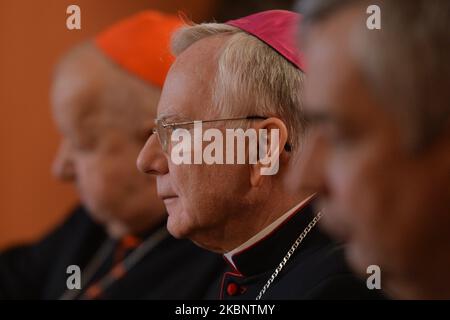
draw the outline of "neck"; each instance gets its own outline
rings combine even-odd
[[[228,252],[238,247],[263,230],[288,211],[304,200],[311,196],[313,193],[306,191],[302,191],[291,196],[287,196],[288,193],[283,190],[280,192],[273,191],[269,197],[265,197],[264,199],[260,199],[259,203],[251,206],[248,209],[240,218],[238,222],[235,226],[227,229],[233,231],[233,234],[228,235],[224,234],[223,240],[229,240],[224,242],[221,252]]]
[[[110,221],[105,225],[108,235],[112,238],[117,239],[127,235],[140,235],[149,231],[159,226],[163,222],[164,218],[162,217],[158,219],[146,216],[146,220],[138,219],[130,221],[126,221],[116,220]]]

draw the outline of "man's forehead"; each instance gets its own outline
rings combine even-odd
[[[209,86],[217,71],[218,65],[218,59],[223,37],[212,36],[200,40],[194,43],[179,55],[169,71],[165,85],[166,88],[168,84],[172,86],[181,83],[185,86],[190,84],[198,86],[200,90],[202,86]]]
[[[158,118],[187,119],[197,118],[206,113],[211,104],[213,91],[214,79],[217,71],[219,54],[224,41],[224,37],[212,36],[201,40],[193,44],[178,56],[168,74],[158,108]]]
[[[349,8],[340,13],[340,16],[330,18],[308,28],[307,42],[305,40],[305,54],[308,60],[307,79],[305,83],[305,111],[311,118],[325,120],[334,119],[340,114],[344,114],[353,103],[354,97],[359,93],[354,91],[363,84],[363,75],[355,46],[360,40],[361,33],[354,30],[360,19],[361,14],[353,8]],[[346,16],[350,16],[354,21],[349,23],[340,21]]]
[[[158,114],[157,119],[163,119],[169,122],[181,121],[185,121],[192,120],[192,115],[189,115],[183,112],[175,112],[168,110],[169,111],[164,111]]]
[[[178,74],[178,72],[174,72],[173,77],[168,77],[165,84],[157,109],[157,118],[174,119],[186,116],[196,112],[196,108],[203,106],[207,103],[207,97],[211,95],[206,91],[205,85],[185,73],[183,74]]]
[[[180,65],[185,66],[183,67],[192,66],[197,63],[202,63],[203,66],[217,67],[217,63],[221,52],[225,44],[226,44],[230,37],[229,35],[224,35],[220,34],[206,37],[195,42],[178,55],[176,59],[172,68],[176,68]]]
[[[328,17],[308,25],[305,28],[303,43],[303,48],[307,55],[309,51],[308,66],[310,60],[316,57],[322,57],[326,54],[337,55],[347,57],[353,55],[359,47],[368,45],[365,39],[374,33],[374,31],[370,32],[367,28],[366,23],[367,16],[365,12],[366,8],[357,4],[347,6]]]

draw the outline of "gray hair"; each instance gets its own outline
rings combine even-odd
[[[197,41],[210,36],[219,35],[230,35],[218,58],[218,66],[213,89],[213,103],[217,113],[224,116],[248,116],[253,115],[278,117],[285,123],[288,130],[288,143],[294,148],[298,146],[305,129],[305,121],[302,111],[302,96],[304,76],[303,72],[298,69],[269,46],[255,37],[235,27],[224,24],[212,23],[206,23],[197,25],[186,26],[175,33],[172,40],[172,51],[177,56]]]
[[[414,149],[419,149],[431,144],[449,124],[450,116],[450,64],[448,60],[450,56],[450,0],[370,0],[304,0],[299,3],[299,11],[304,15],[302,31],[325,20],[330,16],[348,6],[359,5],[363,8],[376,3],[381,9],[382,23],[380,31],[361,30],[365,40],[363,52],[359,52],[359,58],[366,76],[372,86],[374,94],[393,112],[399,123],[405,129],[408,146]]]

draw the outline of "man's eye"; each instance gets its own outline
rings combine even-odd
[[[87,145],[77,144],[76,143],[75,148],[76,150],[80,152],[89,152],[89,151],[93,150],[93,148]]]
[[[171,126],[170,128],[170,132],[172,132],[178,129],[182,129],[187,130],[191,132],[193,132],[194,128],[194,124],[193,123],[191,124],[187,124]]]
[[[88,139],[84,140],[81,140],[75,141],[73,145],[74,145],[75,149],[82,152],[88,152],[94,150],[96,145],[96,141],[93,139]]]
[[[151,137],[152,135],[156,133],[156,128],[151,128],[147,130],[146,130],[144,134],[144,138],[147,139]]]
[[[155,128],[148,128],[144,129],[138,131],[140,132],[137,132],[137,138],[140,140],[138,141],[146,142],[155,132]]]
[[[336,146],[345,146],[351,144],[355,139],[355,135],[349,130],[338,128],[327,128],[326,133],[326,135],[331,143]]]

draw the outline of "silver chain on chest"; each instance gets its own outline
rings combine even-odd
[[[315,226],[322,216],[320,211],[313,219],[305,228],[295,241],[287,253],[284,257],[267,282],[261,290],[255,300],[260,300],[270,286],[279,274],[293,254],[304,239],[309,232]]]

